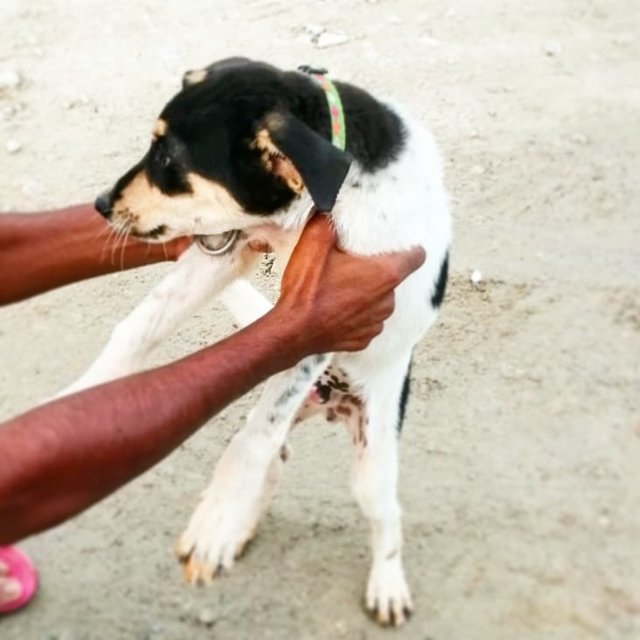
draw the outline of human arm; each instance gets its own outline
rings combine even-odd
[[[163,245],[146,243],[131,238],[117,237],[112,229],[89,203],[48,212],[27,214],[0,214],[0,272],[2,279],[0,290],[0,305],[15,302],[66,284],[116,271],[177,258],[181,251],[189,244],[190,239],[182,238]]]
[[[218,411],[268,377],[295,364],[305,356],[316,353],[362,349],[382,330],[383,322],[393,310],[393,288],[425,260],[422,250],[373,258],[353,258],[335,248],[335,235],[326,219],[319,216],[308,224],[283,276],[281,296],[273,310],[252,325],[221,342],[177,362],[72,395],[33,410],[0,426],[0,546],[58,523],[90,506],[161,460]]]

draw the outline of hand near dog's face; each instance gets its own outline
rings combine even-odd
[[[309,354],[363,350],[383,329],[383,323],[394,312],[394,289],[408,276],[424,263],[426,256],[423,248],[417,247],[405,252],[369,257],[352,256],[340,250],[336,245],[336,235],[327,216],[317,214],[307,225],[293,253],[282,278],[281,295],[275,310],[282,312],[286,322],[299,324],[298,336],[306,343]]]

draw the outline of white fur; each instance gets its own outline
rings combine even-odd
[[[368,175],[354,162],[348,174],[332,216],[342,248],[353,253],[368,255],[405,249],[420,243],[427,251],[427,262],[396,289],[396,309],[382,333],[363,352],[335,354],[332,363],[346,372],[352,387],[361,396],[367,420],[365,441],[355,438],[352,491],[364,514],[371,521],[373,562],[366,593],[366,605],[384,623],[401,624],[412,604],[402,567],[401,512],[397,497],[397,428],[399,397],[413,348],[437,317],[430,300],[441,266],[451,241],[451,223],[439,156],[433,139],[413,118],[394,105],[393,109],[401,115],[407,132],[405,147],[397,159],[382,170]],[[271,379],[243,429],[237,433],[218,463],[214,476],[177,547],[185,562],[190,581],[208,580],[221,568],[228,569],[247,541],[253,536],[259,518],[274,491],[283,466],[282,450],[288,433],[317,376],[326,368],[330,356],[313,358]],[[231,281],[249,272],[255,263],[246,244],[230,256],[211,258],[193,247],[179,261],[175,269],[115,331],[105,350],[86,374],[66,391],[76,390],[140,369],[149,350],[165,338],[194,308],[229,285],[221,296],[241,325],[248,324],[270,309],[268,301],[244,280]],[[185,222],[185,206],[175,218],[154,217],[149,226],[164,224],[184,231],[196,227],[199,233],[219,233],[232,228],[243,228],[249,238],[267,241],[285,266],[309,212],[308,195],[295,201],[287,210],[275,214],[266,225],[257,217],[238,213],[235,203],[224,213],[219,208],[224,199],[216,193],[217,207],[198,204],[196,217]]]

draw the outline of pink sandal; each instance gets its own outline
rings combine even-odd
[[[1,577],[7,577],[17,580],[21,586],[21,592],[19,596],[13,600],[4,603],[0,603],[0,615],[15,611],[25,606],[33,597],[37,589],[38,585],[37,573],[31,561],[24,553],[14,546],[0,547],[0,562],[4,564],[8,569],[8,573]]]

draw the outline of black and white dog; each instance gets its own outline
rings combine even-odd
[[[402,624],[413,607],[402,566],[401,510],[397,499],[397,439],[407,397],[412,350],[435,319],[446,288],[451,222],[439,155],[431,135],[410,115],[349,84],[336,82],[346,121],[346,152],[331,144],[331,115],[324,89],[308,73],[288,72],[243,58],[231,58],[185,75],[182,90],[168,103],[154,127],[152,144],[143,159],[118,180],[111,191],[97,199],[96,206],[115,227],[154,242],[185,235],[217,235],[239,230],[232,248],[222,255],[209,256],[195,244],[184,253],[172,271],[114,331],[107,345],[93,365],[63,395],[142,369],[147,354],[210,296],[219,295],[241,325],[251,323],[271,307],[267,299],[242,278],[256,266],[257,256],[248,243],[271,245],[281,266],[285,265],[313,206],[330,213],[343,249],[356,254],[371,255],[423,245],[428,261],[396,290],[396,308],[381,334],[362,352],[318,355],[270,379],[256,407],[221,457],[210,484],[177,546],[188,580],[208,582],[220,568],[228,570],[252,536],[278,482],[283,467],[286,438],[293,424],[317,412],[346,423],[354,444],[352,490],[372,529],[373,561],[366,592],[366,605],[382,624]]]

